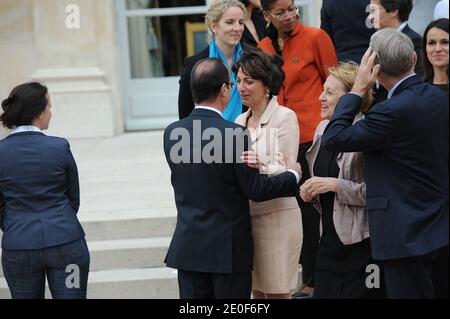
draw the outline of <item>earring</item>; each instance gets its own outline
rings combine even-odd
[[[270,27],[271,23],[269,20],[266,25],[266,29],[268,29]]]

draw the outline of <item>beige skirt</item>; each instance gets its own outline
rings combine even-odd
[[[252,216],[252,230],[254,245],[254,269],[252,273],[252,289],[265,293],[276,294],[282,294],[287,293],[296,288],[298,277],[298,269],[300,252],[303,238],[303,232],[300,208],[287,210],[261,215]]]

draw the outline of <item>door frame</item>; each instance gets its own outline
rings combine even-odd
[[[139,86],[144,86],[142,82],[152,80],[161,82],[158,84],[173,83],[180,77],[163,77],[147,79],[132,79],[131,72],[131,66],[129,46],[129,36],[127,19],[131,17],[155,17],[198,14],[205,14],[209,4],[214,0],[206,0],[206,6],[194,6],[165,8],[134,10],[126,10],[126,0],[115,0],[117,27],[117,38],[120,56],[119,60],[121,64],[120,71],[122,87],[123,87],[122,102],[122,113],[124,120],[125,131],[145,130],[154,129],[163,129],[168,124],[178,119],[178,114],[158,118],[146,117],[141,118],[133,116],[131,99],[133,82]],[[308,19],[307,24],[317,26],[317,10],[318,0],[294,0],[298,6],[308,5]]]
[[[133,17],[151,17],[174,16],[200,14],[206,14],[207,6],[211,0],[206,0],[207,5],[201,6],[193,6],[165,8],[134,10],[127,10],[126,5],[126,0],[115,0],[116,8],[117,30],[121,67],[121,72],[122,84],[124,91],[122,102],[123,107],[122,109],[124,121],[125,131],[130,131],[156,129],[164,129],[166,125],[178,119],[177,112],[170,116],[156,117],[144,117],[140,118],[133,115],[131,98],[133,93],[133,87],[137,87],[144,86],[146,81],[153,81],[157,84],[163,85],[166,83],[177,83],[179,76],[173,77],[160,77],[141,79],[132,79],[129,43],[128,18]]]

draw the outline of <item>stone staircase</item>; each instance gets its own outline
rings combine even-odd
[[[111,298],[116,299],[131,298],[135,299],[178,298],[178,287],[176,271],[166,268],[163,261],[176,223],[176,211],[172,188],[170,184],[170,173],[162,151],[162,131],[151,132],[128,133],[108,138],[70,140],[71,148],[77,162],[80,178],[81,204],[78,216],[86,233],[86,237],[91,256],[90,272],[88,286],[88,298],[93,299]],[[0,299],[11,297],[0,266]]]
[[[91,260],[88,287],[88,299],[178,299],[177,273],[172,269],[166,268],[163,261],[176,224],[176,211],[172,188],[170,184],[170,173],[162,151],[162,130],[153,132],[129,133],[105,139],[84,139],[70,141],[73,154],[77,162],[80,177],[81,205],[78,217],[83,226],[91,256]],[[0,300],[11,297],[0,266]],[[47,299],[51,297],[47,288]]]
[[[80,219],[87,235],[87,241],[91,256],[91,260],[88,289],[88,299],[157,299],[161,298],[166,299],[178,298],[178,288],[176,271],[165,267],[164,260],[176,222],[175,217],[165,217],[157,218],[139,214],[123,216],[107,214],[109,216],[95,216],[95,220],[91,218]],[[0,299],[10,298],[10,294],[1,269],[0,272]],[[46,294],[50,298],[48,288]]]

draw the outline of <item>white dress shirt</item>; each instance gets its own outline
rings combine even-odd
[[[31,125],[23,125],[17,127],[12,130],[11,131],[9,135],[10,135],[23,132],[38,132],[43,133],[42,130],[35,126]]]
[[[395,91],[400,85],[402,83],[409,78],[417,74],[414,73],[404,78],[395,84],[393,88],[389,91],[387,99],[393,98],[392,97],[395,92]]]
[[[406,26],[407,24],[407,22],[403,22],[399,27],[397,30],[397,31],[402,32]]]
[[[200,106],[195,106],[195,109],[203,109],[213,111],[219,114],[220,114],[221,117],[223,117],[222,112],[215,108],[207,106],[203,106],[199,105]]]

